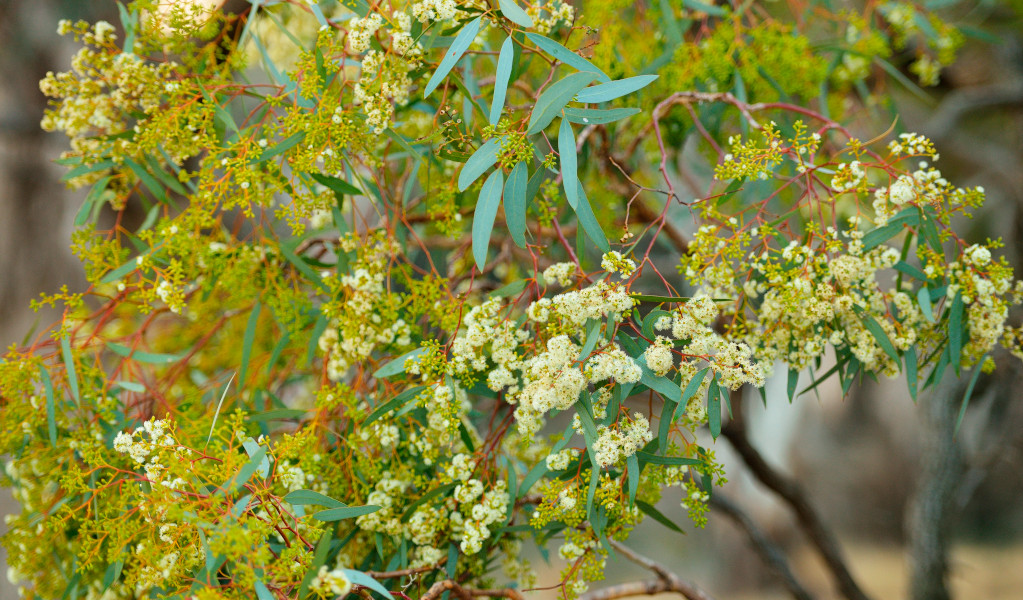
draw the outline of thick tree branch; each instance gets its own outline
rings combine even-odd
[[[716,491],[710,496],[710,504],[711,508],[719,511],[731,519],[745,532],[758,555],[781,579],[785,587],[796,600],[813,600],[813,597],[798,580],[792,571],[784,554],[779,547],[766,536],[757,526],[753,519],[734,502],[720,492]]]
[[[839,546],[832,532],[828,529],[802,489],[794,480],[784,475],[769,465],[748,439],[740,394],[733,394],[733,419],[722,429],[722,433],[729,441],[757,479],[784,500],[795,515],[800,528],[805,532],[825,563],[843,596],[849,600],[870,600],[858,585],[848,568]]]

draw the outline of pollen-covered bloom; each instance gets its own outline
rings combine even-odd
[[[310,584],[310,589],[316,593],[333,598],[344,596],[348,594],[351,590],[352,586],[351,582],[343,570],[339,569],[329,570],[327,566],[321,566],[316,576]]]

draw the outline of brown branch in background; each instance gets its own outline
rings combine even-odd
[[[835,580],[841,594],[849,600],[869,600],[850,572],[834,535],[825,525],[821,517],[810,503],[806,494],[794,480],[784,475],[769,465],[748,439],[743,412],[741,389],[732,394],[732,419],[722,428],[722,432],[758,480],[784,500],[795,515],[799,526],[816,548]]]
[[[511,600],[525,600],[522,594],[517,590],[511,588],[493,589],[480,589],[465,587],[450,579],[437,582],[431,586],[427,592],[422,596],[420,600],[434,600],[438,598],[446,591],[451,591],[453,595],[465,600],[469,600],[479,597],[502,598],[507,598]]]
[[[693,583],[683,580],[665,567],[654,561],[637,553],[618,541],[611,540],[611,545],[631,561],[657,574],[657,579],[627,583],[589,592],[580,596],[578,600],[609,600],[634,596],[647,595],[654,595],[662,593],[676,593],[689,600],[713,600],[710,595]]]
[[[710,495],[710,505],[712,509],[719,511],[731,519],[745,532],[754,548],[765,564],[780,577],[785,587],[796,600],[813,600],[813,596],[809,592],[798,580],[792,571],[784,554],[779,547],[764,534],[750,516],[743,511],[735,502],[725,496],[719,490]]]

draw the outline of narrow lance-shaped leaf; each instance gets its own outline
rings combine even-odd
[[[385,598],[393,600],[393,596],[384,586],[371,576],[362,572],[350,569],[342,569],[342,571],[351,582],[357,585],[373,590]]]
[[[987,358],[987,353],[980,360],[974,368],[973,373],[966,389],[960,409],[954,427],[954,435],[957,435],[963,420],[975,387],[982,369],[983,364]]]
[[[588,88],[578,93],[578,101],[585,103],[597,103],[606,102],[626,95],[642,89],[657,79],[658,75],[642,75],[634,77],[613,81]]]
[[[479,147],[468,160],[463,167],[458,179],[458,187],[459,191],[464,191],[477,179],[485,172],[497,162],[497,158],[503,137],[496,137],[489,140]]]
[[[62,336],[61,339],[62,354],[65,365],[67,377],[72,397],[76,403],[80,403],[79,386],[74,361],[68,336]]]
[[[240,368],[240,373],[238,379],[239,387],[244,387],[250,360],[260,313],[261,305],[257,300],[251,311],[243,337],[242,354]]]
[[[472,239],[472,251],[477,267],[482,270],[486,262],[488,246],[501,197],[504,180],[502,171],[498,168],[486,180],[479,196],[473,218]]]
[[[527,167],[526,162],[519,162],[512,170],[505,185],[504,194],[504,207],[506,223],[513,241],[521,248],[525,248],[525,238],[527,203],[526,195],[528,183],[527,178]]]
[[[533,19],[520,7],[512,0],[499,0],[499,7],[502,14],[511,21],[519,26],[528,28],[534,26]]]
[[[347,506],[344,503],[314,491],[305,489],[300,489],[288,493],[283,499],[293,505],[314,505],[325,506],[329,508],[339,508]]]
[[[496,126],[500,120],[501,115],[505,102],[509,82],[514,62],[514,43],[510,35],[502,45],[499,56],[495,78],[495,83],[493,93],[493,97],[489,119],[490,124]]]
[[[899,355],[887,334],[879,323],[871,316],[865,313],[861,313],[861,318],[863,323],[866,328],[873,336],[881,348],[896,364],[900,364],[901,360]]]
[[[610,77],[595,65],[586,59],[557,42],[539,34],[535,33],[527,33],[526,37],[541,49],[552,57],[581,71],[594,73],[597,79],[606,82],[611,82]]]
[[[317,520],[326,522],[330,522],[342,520],[373,513],[380,510],[381,506],[369,505],[364,506],[348,506],[328,509],[317,512],[312,516]]]
[[[452,43],[437,69],[428,82],[424,91],[424,98],[429,96],[440,84],[473,42],[480,29],[482,17],[478,17],[463,27]]]
[[[559,129],[558,144],[563,183],[566,195],[566,200],[574,210],[578,204],[578,197],[579,182],[577,170],[577,158],[574,133],[570,123],[566,119],[562,119]]]
[[[716,372],[709,386],[707,403],[708,421],[709,428],[712,436],[715,440],[720,435],[721,429],[721,413],[719,389]]]
[[[961,291],[957,291],[949,309],[948,331],[949,339],[949,359],[954,368],[956,373],[960,374],[961,353],[963,342],[963,325],[962,323],[964,308]]]
[[[578,185],[578,204],[575,208],[579,223],[586,234],[595,245],[603,252],[607,252],[610,248],[608,241],[599,223],[593,213],[587,198],[580,182]]]
[[[546,128],[568,103],[574,99],[577,93],[591,83],[596,76],[593,72],[581,72],[569,75],[548,87],[538,98],[531,115],[527,134],[532,135]]]
[[[46,396],[46,407],[48,431],[49,439],[52,447],[56,448],[57,442],[57,434],[55,418],[55,395],[51,378],[48,371],[44,365],[40,365],[40,372],[43,383]]]
[[[632,116],[641,112],[639,108],[592,109],[579,108],[565,108],[564,115],[566,119],[573,123],[586,125],[605,124],[617,121]]]
[[[918,303],[921,309],[921,312],[926,321],[930,323],[935,323],[935,318],[932,305],[929,288],[925,286],[919,290],[917,295]]]

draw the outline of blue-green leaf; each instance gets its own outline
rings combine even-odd
[[[62,353],[68,380],[72,397],[76,403],[80,403],[79,385],[69,339],[67,336],[62,336],[61,341]]]
[[[959,413],[958,413],[954,429],[954,435],[957,435],[962,422],[975,386],[982,371],[983,365],[987,357],[986,353],[976,365],[973,370],[973,373],[966,389]]]
[[[364,428],[390,411],[404,406],[411,401],[415,399],[425,386],[417,386],[405,390],[392,399],[377,407],[366,419],[363,423]]]
[[[799,370],[790,368],[787,375],[787,395],[790,403],[794,400],[799,378]]]
[[[258,600],[275,600],[275,598],[268,588],[262,581],[258,579],[254,581],[254,586],[256,594]]]
[[[46,396],[46,408],[48,429],[48,433],[51,444],[55,449],[57,442],[57,435],[55,419],[55,396],[52,381],[48,371],[44,365],[40,365],[40,371]]]
[[[304,131],[300,131],[284,139],[280,142],[262,152],[253,162],[258,163],[266,161],[287,151],[299,144],[304,138],[306,134]]]
[[[347,506],[344,503],[324,495],[311,490],[300,489],[288,493],[283,499],[288,502],[294,505],[315,505],[324,506],[330,508],[339,508]]]
[[[908,388],[912,399],[916,401],[918,390],[918,367],[915,347],[910,347],[904,354],[904,359],[906,367],[907,381]]]
[[[512,0],[499,0],[499,7],[504,16],[514,23],[522,27],[533,27],[534,23],[531,17],[520,7]]]
[[[710,369],[710,367],[705,367],[695,374],[694,376],[687,385],[682,394],[680,404],[684,407],[688,402],[697,392]]]
[[[603,252],[607,252],[610,248],[608,241],[599,223],[593,213],[587,198],[580,182],[578,185],[578,204],[575,209],[579,223],[586,234],[595,245]]]
[[[514,62],[514,43],[510,35],[502,45],[499,56],[495,78],[495,83],[493,93],[493,97],[489,119],[490,124],[495,126],[498,124],[505,102],[508,86],[512,71]]]
[[[629,500],[629,506],[634,506],[636,499],[636,494],[639,484],[640,469],[638,459],[635,454],[634,454],[627,457],[627,473],[628,477],[627,481]]]
[[[883,226],[877,228],[866,233],[862,240],[864,251],[869,251],[902,232],[905,226],[914,226],[918,225],[920,220],[919,209],[912,207],[902,211],[893,217]]]
[[[583,90],[577,96],[577,102],[588,103],[597,103],[606,102],[626,95],[642,89],[657,79],[659,75],[641,75],[597,85]]]
[[[114,382],[116,385],[125,390],[137,393],[144,393],[146,390],[145,386],[136,382],[133,382],[120,380]]]
[[[650,464],[672,466],[697,466],[705,464],[701,460],[692,458],[665,456],[658,455],[639,450],[636,454],[638,460],[644,463]]]
[[[921,312],[923,316],[928,322],[933,324],[935,321],[935,317],[933,312],[933,308],[931,300],[930,291],[926,286],[920,288],[917,295],[918,303],[921,309]]]
[[[587,320],[586,329],[586,339],[579,356],[578,361],[584,361],[592,353],[601,337],[600,331],[602,320],[592,318]]]
[[[462,28],[452,43],[437,69],[428,82],[424,91],[424,98],[429,96],[439,85],[448,74],[475,39],[480,29],[482,17],[478,17]]]
[[[481,271],[486,263],[487,251],[498,208],[500,204],[504,180],[502,169],[496,169],[486,180],[480,193],[474,212],[472,234],[472,249],[474,260]]]
[[[253,345],[261,307],[260,303],[256,301],[253,307],[247,323],[246,329],[243,336],[242,354],[238,382],[240,388],[244,386]]]
[[[960,371],[961,353],[963,342],[963,325],[962,323],[964,308],[961,291],[957,291],[949,310],[948,330],[949,338],[949,360],[958,375]]]
[[[632,116],[641,112],[639,108],[592,109],[581,108],[566,108],[564,112],[565,118],[573,123],[588,125],[597,124],[604,124],[614,122]]]
[[[106,274],[100,281],[103,283],[112,283],[122,278],[123,276],[136,270],[138,264],[135,259],[132,259]]]
[[[562,119],[559,129],[558,145],[563,183],[566,195],[566,200],[574,210],[578,204],[578,189],[580,188],[577,170],[577,160],[575,139],[573,130],[570,123],[567,119]]]
[[[168,364],[180,360],[184,355],[180,354],[176,355],[168,354],[151,353],[138,350],[133,350],[123,345],[112,342],[107,342],[107,348],[119,355],[126,358],[130,358],[138,362],[153,364]]]
[[[405,372],[405,363],[407,359],[414,358],[428,351],[429,348],[421,347],[410,351],[390,361],[379,368],[373,373],[373,377],[379,379],[385,378]]]
[[[590,71],[571,74],[549,86],[538,98],[531,115],[527,133],[531,135],[543,130],[558,116],[568,103],[572,101],[580,91],[592,82],[596,75]]]
[[[346,506],[324,510],[313,514],[313,518],[320,521],[329,522],[337,521],[356,517],[373,513],[380,510],[381,506],[371,505],[364,506]]]
[[[386,598],[393,600],[393,597],[385,587],[369,575],[352,569],[341,569],[345,575],[352,583],[372,590],[380,594]]]
[[[361,195],[362,191],[350,183],[339,178],[318,173],[310,173],[312,178],[332,191],[337,199],[341,200],[344,195]]]
[[[691,10],[704,13],[710,16],[721,17],[725,16],[726,12],[724,8],[703,2],[699,0],[683,0],[683,5]]]
[[[513,241],[521,248],[525,247],[525,239],[527,202],[526,195],[528,183],[527,178],[528,174],[526,162],[519,162],[512,170],[505,185],[503,199],[506,223]]]
[[[572,66],[582,72],[590,72],[594,74],[597,79],[607,82],[611,81],[609,76],[591,62],[557,42],[539,34],[535,33],[527,33],[526,37],[549,55],[565,64]]]
[[[870,332],[884,352],[897,364],[901,363],[900,357],[894,346],[881,326],[872,316],[859,309],[861,320],[866,329]]]
[[[240,469],[238,473],[224,484],[223,488],[229,491],[237,490],[244,486],[261,467],[266,456],[267,450],[266,446],[260,446],[259,449],[250,455],[250,460]]]
[[[684,533],[682,529],[652,505],[646,503],[640,500],[641,501],[636,501],[636,506],[643,512],[666,527],[678,533]]]
[[[112,176],[105,176],[98,181],[93,185],[75,218],[74,223],[75,228],[83,225],[98,213],[102,199]]]
[[[711,435],[715,439],[720,435],[721,427],[721,413],[719,389],[716,372],[710,384],[708,395],[707,407],[708,417],[708,423]]]
[[[458,182],[458,187],[459,191],[464,191],[485,172],[497,162],[497,157],[504,137],[496,137],[489,140],[479,147],[466,162],[459,175]]]

